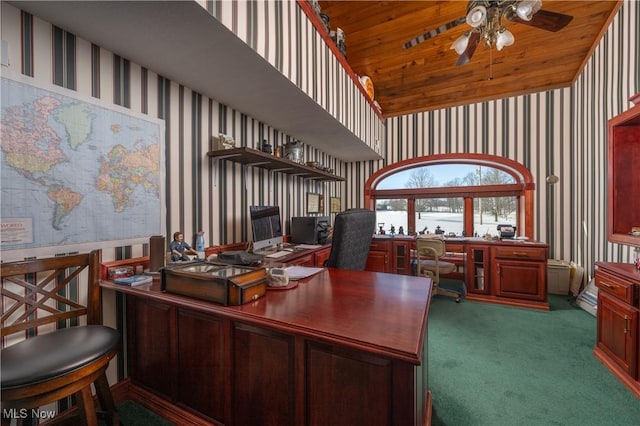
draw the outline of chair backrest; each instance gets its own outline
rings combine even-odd
[[[350,209],[337,214],[334,222],[332,244],[330,254],[325,266],[343,269],[360,270],[364,270],[375,228],[376,217],[375,212],[367,209]]]
[[[427,237],[418,237],[416,240],[416,250],[418,251],[418,255],[422,256],[438,258],[444,256],[446,252],[445,243],[441,238]]]
[[[21,331],[35,329],[46,324],[57,323],[60,328],[65,322],[69,325],[79,325],[81,317],[86,316],[86,324],[101,324],[100,273],[101,251],[95,250],[90,253],[5,263],[0,266],[2,304],[3,308],[0,322],[2,338]]]

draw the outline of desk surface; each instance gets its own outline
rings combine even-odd
[[[431,291],[430,279],[425,278],[361,271],[353,271],[325,268],[322,272],[300,281],[298,287],[291,290],[269,291],[264,297],[244,305],[227,307],[196,299],[161,292],[159,278],[150,285],[135,287],[122,286],[108,281],[101,281],[102,287],[145,298],[149,298],[179,306],[253,323],[284,331],[318,338],[361,350],[417,364],[421,363]]]

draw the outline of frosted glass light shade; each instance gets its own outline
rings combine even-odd
[[[464,52],[467,47],[469,39],[469,34],[465,33],[457,39],[454,42],[451,47],[451,49],[454,49],[458,55],[460,55]]]
[[[512,33],[509,31],[505,29],[505,30],[499,33],[496,40],[496,47],[498,51],[502,50],[503,47],[512,45],[514,43],[515,39]]]
[[[477,5],[472,9],[469,12],[466,17],[467,24],[474,28],[478,27],[485,22],[487,12],[485,7],[481,5]]]
[[[538,11],[539,11],[542,5],[542,0],[524,0],[516,6],[516,13],[518,17],[524,20],[529,21],[531,20],[533,15]]]

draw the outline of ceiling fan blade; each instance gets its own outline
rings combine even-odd
[[[479,43],[480,39],[480,35],[478,31],[473,31],[469,36],[467,47],[463,53],[459,57],[456,66],[462,66],[470,61]]]
[[[405,49],[408,49],[447,30],[452,28],[465,22],[467,16],[465,16],[452,21],[442,25],[415,38],[407,42],[403,45]]]
[[[568,25],[573,18],[572,16],[550,11],[540,10],[535,13],[530,21],[523,20],[516,15],[508,18],[514,22],[520,23],[553,32],[556,32]]]

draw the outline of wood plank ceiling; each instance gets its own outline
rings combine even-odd
[[[515,35],[515,43],[499,51],[492,49],[493,63],[491,68],[489,49],[481,43],[469,63],[458,67],[456,63],[458,56],[449,46],[470,27],[465,23],[450,29],[409,49],[403,49],[404,43],[424,33],[465,15],[467,1],[397,1],[319,1],[321,12],[329,16],[331,31],[340,28],[344,31],[347,61],[356,74],[369,76],[374,83],[375,99],[380,105],[384,116],[389,117],[549,90],[570,86],[580,73],[621,5],[621,1],[543,1],[542,9],[573,16],[573,20],[559,32],[552,32],[519,23],[507,22],[506,27]]]

